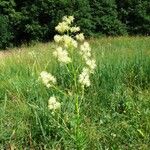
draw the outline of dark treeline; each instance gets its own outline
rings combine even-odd
[[[23,0],[0,0],[0,48],[3,49],[7,47],[14,46],[18,45],[22,43],[28,43],[32,41],[47,41],[51,39],[55,33],[54,28],[64,15],[74,15],[76,19],[76,23],[80,26],[83,32],[87,35],[114,35],[112,36],[121,35],[137,35],[150,35],[150,0]]]

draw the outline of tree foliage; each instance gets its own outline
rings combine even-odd
[[[28,0],[24,1],[20,0],[0,0],[0,48],[5,48],[11,45],[16,45],[20,44],[24,42],[39,41],[46,41],[51,40],[55,32],[54,28],[60,20],[64,15],[74,15],[76,19],[76,22],[87,35],[93,35],[97,34],[112,35],[135,34],[148,35],[150,34],[150,0],[83,0],[35,0]]]

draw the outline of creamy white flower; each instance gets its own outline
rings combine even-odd
[[[81,51],[84,52],[90,52],[91,50],[90,46],[88,42],[84,42],[83,45],[80,46]]]
[[[85,58],[86,60],[86,58],[91,56],[91,49],[88,42],[84,42],[80,47],[81,52],[80,50],[80,52],[83,56]]]
[[[77,48],[77,44],[78,46],[77,42],[78,41],[76,41],[71,37],[67,35],[64,35],[63,38],[64,44],[66,48],[73,46],[73,47]]]
[[[75,16],[68,16],[68,17],[71,21],[72,22],[73,22],[75,18],[73,17]]]
[[[82,72],[79,76],[79,82],[84,88],[84,86],[89,87],[90,85],[90,78],[89,80],[90,76],[89,75],[90,73],[88,68],[83,68],[83,71]]]
[[[77,40],[76,42],[73,38],[72,42],[72,46],[76,48],[77,48],[78,45]]]
[[[91,49],[88,42],[84,42],[80,47],[80,53],[85,60],[86,62],[91,56]]]
[[[49,98],[48,103],[48,107],[51,111],[52,110],[60,109],[61,105],[60,103],[56,101],[56,97],[53,96]]]
[[[71,27],[70,30],[71,32],[76,33],[74,32],[79,32],[80,31],[80,27]]]
[[[73,22],[74,18],[73,16],[67,16],[69,17],[65,16],[63,18],[63,22],[64,20],[67,24],[71,24]]]
[[[62,63],[66,63],[66,64],[71,62],[71,58],[68,56],[68,52],[67,51],[62,49],[62,47],[58,47],[56,50],[56,51],[53,52],[53,55],[58,58],[58,62],[59,61]]]
[[[54,37],[54,41],[57,43],[62,42],[63,38],[63,37],[59,35],[55,35]]]
[[[56,84],[56,78],[52,75],[49,73],[45,71],[42,71],[40,74],[40,78],[41,78],[44,85],[49,88],[50,87],[54,84]]]
[[[66,35],[64,35],[63,38],[64,43],[65,47],[69,47],[71,45],[72,39],[70,36]]]
[[[84,39],[84,35],[85,34],[81,33],[76,35],[76,39],[79,41],[83,41]]]
[[[66,16],[65,15],[62,19],[63,21],[68,23],[69,25],[71,23],[70,19]]]
[[[91,52],[87,51],[89,52],[85,52],[83,53],[81,52],[83,56],[83,57],[85,60],[86,62],[91,56]]]
[[[66,22],[62,22],[58,24],[59,25],[55,27],[55,30],[61,33],[63,33],[69,30],[69,28],[70,28]]]
[[[91,72],[93,72],[93,71],[96,67],[96,61],[93,59],[88,59],[87,58],[86,63],[90,69]]]

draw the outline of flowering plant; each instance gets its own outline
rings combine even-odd
[[[70,87],[67,91],[69,91],[70,92],[66,92],[66,87],[65,86],[65,90],[60,89],[58,85],[56,84],[59,84],[56,77],[55,77],[51,74],[45,71],[41,71],[40,77],[44,85],[48,88],[53,88],[56,92],[57,93],[61,92],[60,93],[69,98],[73,100],[71,102],[73,106],[72,110],[67,112],[67,108],[65,113],[63,112],[63,108],[61,108],[68,104],[64,102],[62,98],[59,98],[59,94],[57,97],[54,92],[53,94],[48,101],[48,107],[53,114],[62,114],[61,116],[61,120],[63,115],[63,120],[66,120],[67,124],[68,122],[73,126],[74,130],[74,135],[77,147],[80,147],[79,141],[80,137],[80,120],[81,116],[80,113],[80,109],[84,95],[84,90],[91,85],[90,76],[93,74],[96,67],[96,63],[92,56],[91,52],[91,48],[88,42],[86,41],[83,33],[80,33],[80,27],[74,26],[72,26],[72,25],[74,21],[74,17],[72,16],[65,16],[61,19],[63,20],[55,27],[55,29],[59,34],[55,35],[54,38],[54,42],[55,40],[57,46],[56,47],[53,53],[53,55],[57,60],[59,63],[61,68],[59,69],[64,69],[64,66],[67,70],[67,73],[72,76],[71,77],[73,81],[69,87]],[[68,118],[69,114],[71,114],[68,120],[64,118]],[[79,59],[80,57],[80,62],[76,59]],[[68,109],[70,110],[69,106],[71,105],[68,105]],[[75,125],[72,125],[73,124],[74,121]],[[61,103],[60,100],[61,99]],[[74,120],[75,117],[75,121]]]

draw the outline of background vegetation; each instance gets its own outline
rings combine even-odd
[[[130,149],[135,150],[149,150],[150,144],[150,72],[150,38],[146,37],[138,37],[134,38],[125,37],[121,38],[112,38],[92,39],[89,41],[92,47],[97,63],[96,73],[93,75],[91,87],[87,88],[85,94],[85,100],[80,111],[82,115],[82,123],[80,127],[86,136],[82,138],[84,145],[84,149],[95,150],[113,149],[118,150]],[[47,101],[52,92],[44,87],[42,83],[39,82],[38,78],[41,71],[46,70],[59,76],[56,65],[57,65],[52,56],[52,53],[54,46],[52,42],[47,44],[37,44],[28,48],[22,47],[20,51],[17,49],[12,51],[12,53],[7,53],[7,56],[0,59],[0,149],[53,149],[57,150],[64,149],[75,149],[75,145],[69,135],[54,121],[51,113],[47,108]],[[68,82],[67,76],[63,81],[61,84]],[[62,75],[66,73],[65,72],[61,72]]]
[[[35,0],[24,0],[26,1],[18,0],[0,0],[0,50],[14,45],[18,45],[22,43],[28,43],[32,41],[46,41],[51,40],[54,34],[54,28],[56,25],[64,15],[74,15],[77,23],[81,28],[86,35],[123,35],[129,34],[150,35],[150,0],[83,0]]]

